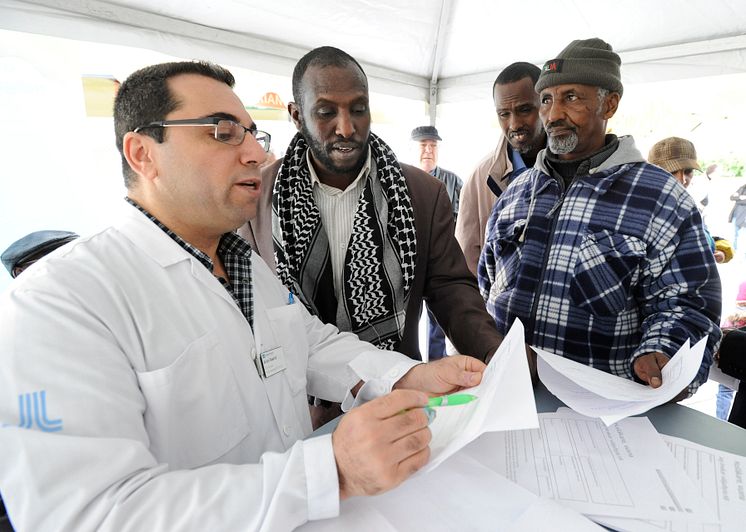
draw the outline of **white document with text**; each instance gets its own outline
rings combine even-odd
[[[517,318],[485,370],[482,381],[479,386],[463,391],[476,395],[478,399],[468,404],[455,406],[435,407],[437,414],[430,426],[432,434],[430,462],[418,473],[423,474],[432,470],[447,458],[485,432],[524,429],[539,426],[532,384],[525,351],[524,328]]]
[[[392,491],[373,497],[357,497],[341,502],[340,517],[308,523],[297,530],[305,532],[387,532],[402,531],[452,532],[456,531],[485,532],[532,532],[549,529],[559,532],[602,532],[601,528],[574,510],[545,498],[538,497],[482,465],[476,459],[459,452],[447,460],[438,468],[425,475],[411,478]]]
[[[712,510],[668,450],[664,442],[647,418],[628,418],[608,428],[598,419],[582,416],[566,408],[562,408],[556,413],[539,414],[540,429],[485,434],[463,450],[487,466],[534,493],[571,507],[586,515],[601,515],[642,519],[666,520],[672,516],[704,522],[713,515]]]
[[[656,389],[591,367],[537,348],[533,347],[537,354],[537,366],[539,377],[548,389],[564,403],[578,413],[591,417],[600,417],[608,426],[626,417],[643,413],[674,398],[691,383],[699,370],[706,345],[706,339],[702,339],[690,349],[688,341],[683,345],[662,369],[662,385]]]
[[[679,438],[661,435],[676,460],[699,489],[702,495],[713,509],[714,513],[711,520],[720,521],[719,525],[708,522],[698,523],[691,520],[684,522],[674,520],[664,521],[645,521],[610,518],[597,518],[601,523],[621,531],[640,532],[742,532],[746,527],[746,457],[710,448]]]

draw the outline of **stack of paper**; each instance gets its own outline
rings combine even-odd
[[[342,503],[340,516],[335,519],[309,523],[301,529],[305,531],[373,531],[377,532],[423,530],[434,532],[506,530],[514,532],[542,530],[549,521],[554,530],[588,531],[601,529],[573,509],[533,494],[481,464],[482,459],[458,451],[488,431],[508,431],[538,427],[539,423],[525,351],[524,328],[517,319],[485,371],[480,385],[463,392],[477,395],[478,400],[464,405],[437,408],[437,416],[432,425],[431,460],[420,472],[397,488],[380,496],[353,498]]]
[[[429,532],[484,531],[534,532],[540,530],[583,532],[602,532],[601,528],[571,508],[533,494],[480,464],[479,460],[459,452],[444,462],[436,469],[425,475],[410,479],[396,489],[376,497],[358,497],[342,502],[340,516],[335,519],[309,523],[298,529],[307,532],[318,531],[329,532],[394,532],[425,531]]]
[[[720,526],[706,523],[699,523],[694,520],[645,521],[615,518],[593,517],[596,521],[620,531],[639,532],[681,531],[692,532],[739,532],[743,530],[746,522],[746,457],[712,449],[682,439],[664,435],[663,438],[675,458],[709,504],[714,512],[709,521],[720,521]]]
[[[707,339],[702,339],[690,349],[688,340],[662,369],[662,385],[657,389],[620,377],[602,371],[532,346],[537,355],[537,365],[539,378],[551,392],[568,406],[577,412],[592,417],[599,417],[608,425],[628,416],[644,413],[654,407],[670,401],[689,385],[695,377],[700,367]]]
[[[701,490],[692,482],[647,418],[628,418],[609,427],[597,419],[585,417],[563,407],[555,413],[539,414],[540,429],[486,434],[462,451],[478,459],[486,466],[532,492],[572,508],[598,522],[616,528],[641,530],[636,520],[654,521],[718,526],[723,518],[703,496]]]
[[[485,372],[481,385],[468,391],[480,399],[464,405],[439,408],[432,429],[431,461],[422,471],[396,489],[380,496],[355,498],[342,503],[340,517],[308,524],[302,530],[408,531],[497,530],[522,531],[544,530],[579,531],[600,529],[587,518],[616,530],[650,532],[736,532],[746,521],[746,458],[659,435],[647,418],[627,418],[672,399],[693,380],[704,353],[704,340],[690,349],[687,343],[663,369],[663,386],[655,390],[539,350],[539,377],[555,395],[572,407],[537,415],[525,354],[523,325],[517,319]]]

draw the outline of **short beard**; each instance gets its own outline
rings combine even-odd
[[[324,144],[318,141],[318,139],[314,138],[303,124],[300,127],[300,131],[309,147],[314,159],[318,161],[324,167],[329,171],[342,175],[349,174],[358,174],[366,162],[367,154],[366,148],[368,144],[368,139],[363,143],[363,147],[360,158],[351,168],[347,168],[339,167],[332,159],[329,155]]]
[[[513,149],[523,156],[539,150],[544,145],[545,133],[544,127],[541,125],[537,135],[534,130],[533,142],[529,144],[518,146],[514,146],[512,142],[513,138],[521,132],[532,133],[532,131],[520,130],[516,132],[512,132],[508,134],[508,141]]]
[[[535,148],[535,146],[533,145],[525,145],[517,148],[513,147],[519,154],[524,155],[531,153]]]
[[[569,131],[568,133],[559,137],[555,137],[551,135],[548,135],[548,146],[551,152],[558,155],[568,154],[575,150],[578,144],[578,134],[574,131]]]

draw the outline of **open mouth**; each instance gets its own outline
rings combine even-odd
[[[356,144],[335,144],[333,147],[334,150],[339,152],[343,154],[348,154],[357,150],[361,147]]]
[[[520,142],[524,141],[528,139],[528,134],[525,132],[515,132],[517,133],[512,133],[510,136],[511,140],[515,140]]]

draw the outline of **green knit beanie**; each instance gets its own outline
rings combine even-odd
[[[562,84],[570,84],[575,83],[599,87],[622,95],[623,89],[620,74],[620,67],[621,61],[619,55],[614,52],[611,45],[598,38],[580,40],[574,40],[560,52],[557,58],[547,61],[544,65],[535,87],[536,93],[540,92],[545,88]]]

